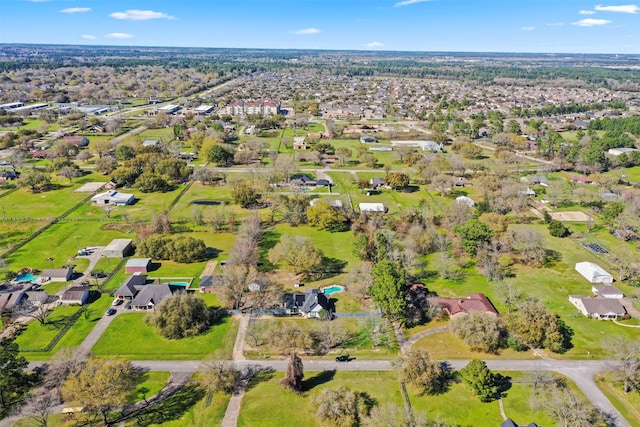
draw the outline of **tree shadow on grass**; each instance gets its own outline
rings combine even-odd
[[[131,419],[136,426],[161,425],[170,421],[178,420],[193,406],[205,396],[205,391],[196,385],[188,385],[183,387],[162,401],[127,417]]]
[[[307,379],[303,381],[302,388],[302,392],[307,392],[318,386],[329,382],[333,380],[334,377],[337,370],[333,370],[326,370],[319,373],[313,377]]]
[[[273,368],[255,365],[247,367],[243,374],[243,378],[248,378],[244,387],[246,391],[255,387],[261,383],[266,382],[272,379],[275,375],[275,371]]]
[[[259,271],[271,271],[277,267],[271,263],[268,258],[268,251],[276,245],[280,241],[281,234],[273,230],[268,230],[264,232],[264,233],[258,245],[259,267]]]
[[[323,257],[321,264],[315,272],[313,272],[314,279],[319,280],[329,278],[341,274],[346,266],[347,262],[343,260],[335,258],[327,257]]]

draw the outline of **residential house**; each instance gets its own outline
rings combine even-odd
[[[387,212],[387,208],[385,207],[383,203],[360,203],[359,205],[359,209],[361,213],[372,214],[383,214]]]
[[[125,268],[125,272],[129,274],[140,273],[148,273],[151,263],[151,258],[132,258],[126,261]]]
[[[305,150],[308,148],[306,142],[305,143],[305,138],[304,136],[302,137],[294,137],[293,148],[294,150],[298,151]]]
[[[498,315],[497,311],[489,299],[482,293],[474,293],[465,298],[455,298],[435,297],[429,298],[429,302],[437,306],[440,306],[451,318],[461,313],[480,312]]]
[[[364,135],[360,137],[360,142],[363,144],[367,144],[378,143],[378,141],[375,137]]]
[[[65,290],[58,303],[58,304],[62,305],[66,305],[77,304],[81,305],[85,304],[89,297],[90,289],[87,287],[78,286],[74,286]]]
[[[572,183],[583,184],[592,184],[593,180],[587,176],[585,175],[573,175],[569,178]]]
[[[139,274],[133,274],[125,279],[119,288],[114,292],[114,296],[119,299],[127,300],[131,301],[137,294],[144,285],[145,287],[147,275]]]
[[[318,289],[308,289],[303,293],[285,294],[285,308],[288,314],[301,314],[307,317],[319,317],[320,311],[324,310],[331,311],[331,307],[329,299],[323,292]]]
[[[384,178],[380,177],[373,177],[369,179],[369,184],[372,189],[377,189],[386,185],[385,180]]]
[[[590,282],[593,283],[613,283],[613,276],[597,264],[590,262],[581,262],[575,264],[575,270],[578,272]]]
[[[472,185],[471,181],[463,177],[453,177],[451,178],[453,187],[466,187]]]
[[[528,176],[521,178],[521,181],[535,185],[540,185],[546,187],[548,187],[549,183],[548,179],[545,177],[541,175],[535,175],[531,176]]]
[[[165,299],[169,297],[174,293],[169,284],[155,284],[153,285],[147,285],[142,288],[133,299],[130,304],[131,308],[135,311],[155,311],[156,307]]]
[[[601,320],[606,319],[615,319],[626,314],[626,310],[618,300],[609,298],[592,298],[576,295],[569,296],[569,300],[581,313],[587,317]]]
[[[532,422],[526,425],[521,426],[515,423],[511,418],[507,418],[507,419],[503,421],[500,425],[500,427],[539,427],[539,425],[534,422]]]
[[[122,258],[126,256],[133,251],[133,243],[132,239],[113,239],[103,250],[101,256],[107,258]]]
[[[603,298],[618,299],[624,298],[624,295],[622,291],[616,287],[612,285],[601,285],[597,286],[595,284],[592,288],[592,292],[599,297]]]
[[[442,150],[443,149],[443,145],[439,143],[432,141],[418,141],[417,143],[419,148],[420,148],[424,151],[437,152]]]
[[[68,142],[80,148],[81,147],[87,147],[89,144],[89,140],[87,137],[81,136],[66,136],[62,139],[66,142]]]
[[[142,144],[143,147],[152,147],[159,146],[160,142],[161,141],[155,140],[144,140]]]
[[[298,175],[293,175],[289,181],[290,185],[301,186],[315,186],[317,182],[308,176],[303,174],[296,174]]]
[[[1,171],[0,172],[0,182],[11,181],[15,180],[19,177],[19,173],[15,171],[11,170],[3,170]]]
[[[319,201],[322,200],[328,202],[332,207],[340,209],[344,206],[341,200],[337,199],[326,199],[318,198],[316,199],[312,199],[310,202],[310,206],[316,206]]]
[[[123,206],[132,204],[134,202],[135,198],[133,194],[121,193],[115,190],[109,190],[105,192],[97,194],[91,198],[92,202],[98,205],[110,205]]]
[[[73,275],[73,270],[69,266],[65,268],[59,268],[45,269],[41,272],[40,277],[41,277],[41,281],[46,282],[50,281],[53,282],[65,282],[71,280]]]

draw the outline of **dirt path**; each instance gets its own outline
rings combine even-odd
[[[213,261],[209,261],[206,265],[203,271],[200,276],[200,278],[202,278],[206,276],[211,276],[217,266],[218,262],[219,261],[215,260]]]
[[[405,340],[403,344],[401,345],[401,349],[403,353],[409,351],[413,345],[421,339],[428,336],[438,333],[445,332],[448,330],[448,326],[442,326],[430,329],[418,333]]]

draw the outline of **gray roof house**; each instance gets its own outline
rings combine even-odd
[[[599,297],[604,298],[608,298],[617,299],[624,298],[623,292],[615,286],[611,285],[599,285],[601,286],[594,285],[592,288],[592,292]]]
[[[76,304],[83,305],[87,300],[89,296],[90,289],[87,287],[75,286],[66,289],[58,303],[58,304],[63,305],[67,305]]]
[[[329,311],[331,307],[329,299],[323,292],[318,289],[307,289],[304,294],[300,293],[288,294],[285,295],[285,308],[288,314],[297,314],[299,313],[307,317],[318,317],[321,310],[325,310]]]
[[[147,276],[145,275],[134,274],[126,278],[118,289],[114,292],[114,296],[119,299],[132,300],[137,294],[143,286],[145,286]]]
[[[132,239],[113,239],[103,250],[101,256],[107,258],[122,258],[132,252],[132,247],[133,243]]]
[[[41,272],[40,276],[42,281],[47,282],[45,281],[58,282],[64,282],[69,280],[73,277],[73,272],[72,268],[68,267],[67,268],[49,269],[45,269]]]
[[[583,314],[587,317],[594,318],[601,320],[606,319],[615,319],[626,314],[626,310],[618,300],[609,298],[592,298],[576,295],[571,295],[568,300]]]
[[[171,287],[167,284],[155,284],[144,286],[135,296],[130,304],[131,308],[136,311],[155,311],[155,308],[165,299],[173,294]]]
[[[374,189],[385,185],[385,179],[381,177],[371,177],[369,181],[369,185]]]

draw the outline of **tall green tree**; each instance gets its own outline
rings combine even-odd
[[[282,262],[286,263],[292,267],[295,274],[302,274],[307,275],[315,270],[322,262],[323,257],[322,252],[315,248],[311,239],[301,236],[291,236],[287,235],[282,237],[279,243],[269,250],[268,256],[270,261],[275,264]]]
[[[498,382],[500,378],[489,369],[484,361],[477,359],[473,359],[465,367],[459,371],[460,378],[476,395],[483,402],[489,402],[498,398],[500,389]]]
[[[481,245],[489,243],[494,233],[488,225],[477,219],[471,219],[466,222],[454,228],[455,233],[460,236],[462,246],[465,252],[474,257]]]
[[[162,301],[155,311],[149,314],[146,320],[148,324],[155,327],[162,336],[171,339],[178,339],[195,336],[203,333],[207,331],[211,325],[212,316],[204,300],[190,293],[186,293],[182,292],[171,296]]]
[[[404,295],[405,278],[399,271],[398,265],[388,260],[383,260],[374,265],[372,272],[374,283],[370,291],[373,299],[385,315],[391,320],[405,322],[407,307]]]
[[[416,349],[418,350],[412,350],[402,355],[392,364],[397,370],[401,379],[417,388],[422,394],[433,395],[444,393],[447,389],[450,376],[448,371],[444,369],[441,362],[430,359],[429,354],[424,350]]]
[[[63,398],[66,402],[75,402],[85,407],[87,411],[101,413],[104,424],[108,425],[108,415],[113,411],[121,408],[130,402],[130,398],[137,384],[141,379],[141,374],[133,366],[130,361],[122,360],[105,360],[93,358],[89,360],[80,373],[76,375],[70,375],[62,386],[61,391]]]
[[[22,401],[25,394],[31,386],[33,378],[26,370],[28,363],[24,357],[19,355],[19,349],[18,344],[11,340],[5,339],[0,340],[0,417],[6,415],[13,406]]]

